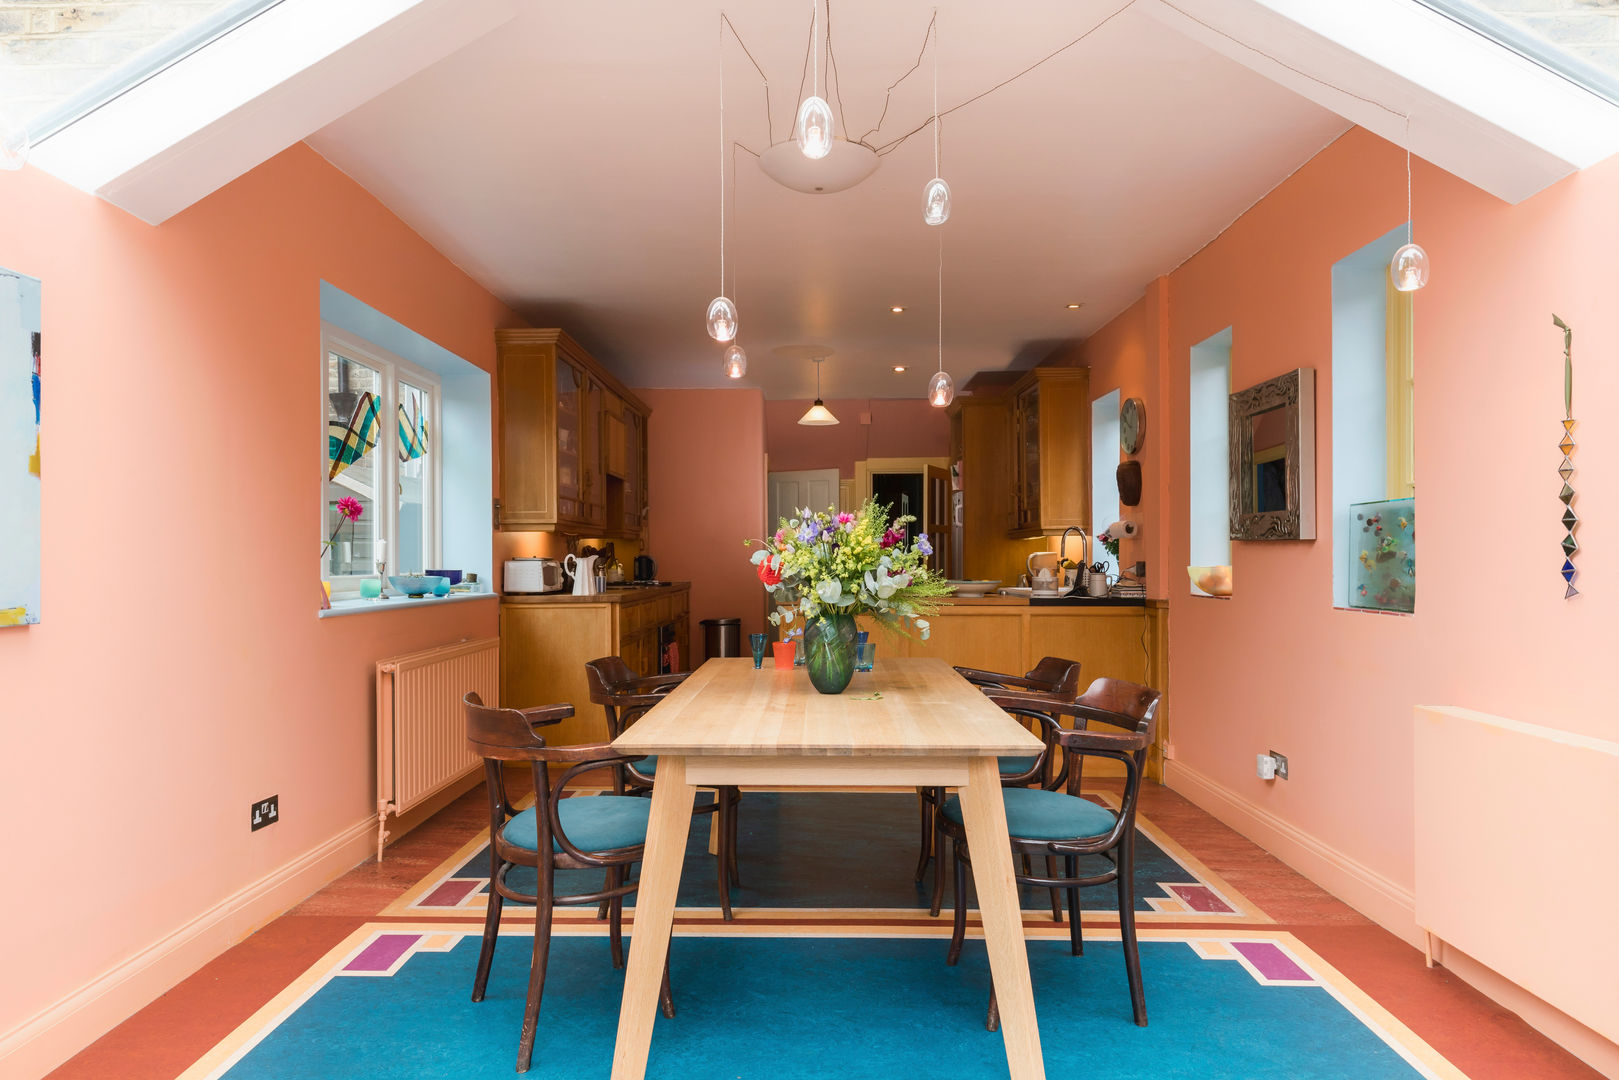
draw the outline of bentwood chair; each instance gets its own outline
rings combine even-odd
[[[604,707],[609,739],[615,739],[686,678],[687,674],[646,677],[637,676],[619,656],[607,656],[586,663],[591,701]],[[737,808],[740,800],[739,788],[724,787],[716,790],[715,801],[694,806],[693,814],[717,813],[717,882],[723,919],[732,920],[730,892],[732,885],[740,885],[736,853]],[[625,760],[613,769],[615,794],[649,795],[655,783],[657,756]]]
[[[1079,889],[1112,882],[1116,888],[1121,937],[1135,1023],[1146,1027],[1147,1017],[1138,955],[1133,886],[1135,822],[1147,749],[1153,742],[1160,691],[1120,680],[1098,679],[1073,703],[1062,703],[1045,696],[992,692],[991,699],[1010,714],[1040,723],[1052,745],[1064,750],[1064,765],[1056,777],[1037,787],[1005,788],[1003,795],[1011,845],[1015,856],[1048,856],[1046,876],[1017,873],[1018,884],[1066,891],[1072,955],[1084,954]],[[951,840],[955,902],[953,930],[946,963],[957,963],[965,936],[966,870],[970,862],[958,796],[950,796],[940,809],[940,831]],[[1123,762],[1127,774],[1117,813],[1079,796],[1082,759],[1089,754]],[[1100,873],[1081,875],[1080,857],[1101,855],[1111,865]],[[993,1030],[999,1022],[992,993],[988,1025]],[[1111,732],[1088,730],[1093,721],[1124,730]],[[1061,874],[1050,869],[1055,858],[1064,860]],[[1072,729],[1063,727],[1061,717],[1073,718]]]
[[[970,682],[984,689],[986,693],[1005,692],[1041,694],[1062,701],[1072,701],[1078,694],[1080,662],[1047,655],[1032,669],[1022,676],[992,672],[959,666],[954,669]],[[921,788],[919,792],[921,811],[921,837],[919,858],[913,879],[920,884],[929,861],[941,851],[937,823],[938,811],[944,800],[943,788]],[[1051,755],[1049,740],[1047,748],[1036,755],[999,758],[1002,787],[1038,785],[1044,781]],[[937,917],[942,905],[944,877],[943,861],[941,856],[935,862],[930,914]],[[1054,892],[1052,902],[1054,920],[1061,920],[1061,903]]]
[[[468,748],[483,758],[490,812],[491,890],[471,1001],[483,1001],[505,900],[535,905],[536,917],[526,1003],[515,1070],[525,1073],[530,1067],[547,967],[554,906],[608,902],[610,910],[610,948],[613,967],[623,968],[622,900],[639,886],[629,878],[629,866],[642,860],[650,803],[646,799],[617,795],[565,798],[565,789],[576,775],[623,762],[605,743],[549,747],[536,730],[573,716],[571,704],[557,704],[522,710],[486,707],[476,692],[464,696]],[[577,895],[555,895],[555,870],[606,868],[608,882],[602,891]],[[533,777],[535,805],[518,813],[505,782],[505,762],[527,762]],[[509,885],[508,873],[516,866],[536,868],[539,884],[532,895]],[[666,965],[661,995],[663,1015],[674,1016]],[[568,766],[553,783],[549,768],[552,763]]]

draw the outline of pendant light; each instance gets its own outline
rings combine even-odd
[[[819,46],[817,31],[818,25],[819,0],[812,0],[812,30],[811,39],[813,72],[812,95],[805,99],[798,110],[794,134],[798,147],[804,156],[811,159],[825,158],[832,148],[833,120],[829,104],[819,96],[818,72]]]
[[[720,294],[709,303],[706,315],[707,332],[712,339],[723,344],[731,342],[736,338],[739,326],[738,312],[733,301],[725,296],[725,141],[724,114],[724,62],[723,47],[725,20],[722,12],[720,24],[720,243]]]
[[[831,426],[841,423],[825,406],[820,394],[820,366],[825,357],[817,356],[813,360],[816,366],[817,395],[811,408],[799,419],[797,423],[804,426]]]
[[[950,212],[950,188],[940,175],[940,137],[938,107],[938,68],[937,9],[930,27],[932,36],[933,68],[933,121],[935,177],[925,185],[923,203],[923,221],[930,226],[940,226],[948,220]]]
[[[948,407],[954,399],[955,391],[953,380],[943,367],[942,354],[942,278],[943,270],[942,241],[943,235],[942,231],[937,234],[938,244],[938,371],[928,380],[927,399],[930,405],[937,408]]]
[[[739,379],[743,377],[747,370],[747,356],[745,351],[740,345],[732,343],[726,350],[724,354],[724,371],[728,378]]]
[[[1423,248],[1412,241],[1412,197],[1410,135],[1410,117],[1406,116],[1406,138],[1407,220],[1408,235],[1407,243],[1398,248],[1391,260],[1390,273],[1394,288],[1402,292],[1412,292],[1423,288],[1428,282],[1430,274],[1429,257]]]

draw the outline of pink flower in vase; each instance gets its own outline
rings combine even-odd
[[[337,504],[337,509],[341,517],[349,521],[357,520],[363,513],[363,506],[355,497],[347,496],[340,499]]]

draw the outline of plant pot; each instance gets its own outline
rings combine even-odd
[[[795,644],[791,641],[777,641],[772,645],[775,668],[791,670],[794,665]]]
[[[856,661],[857,631],[854,616],[846,614],[836,614],[809,620],[804,633],[804,639],[809,677],[815,688],[823,694],[836,694],[844,691],[852,679]]]

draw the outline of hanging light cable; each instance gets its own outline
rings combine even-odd
[[[733,341],[725,350],[723,360],[724,372],[729,379],[741,379],[747,372],[747,354],[739,342]],[[734,234],[735,220],[738,214],[737,202],[738,198],[735,170],[735,152],[733,148],[731,159],[731,202],[730,207]],[[734,256],[731,261],[731,285],[730,296],[735,300],[739,295],[737,285],[739,274],[737,266],[738,259]]]
[[[1413,242],[1412,203],[1412,180],[1410,138],[1410,118],[1408,113],[1405,118],[1405,157],[1407,188],[1407,243],[1398,248],[1390,262],[1390,274],[1395,290],[1403,292],[1412,292],[1420,289],[1428,283],[1430,272],[1429,257],[1423,248]]]
[[[933,67],[933,120],[935,175],[926,185],[924,191],[923,220],[926,224],[932,226],[942,225],[948,220],[950,212],[950,190],[948,184],[941,178],[940,155],[940,124],[938,106],[938,64],[937,9],[935,9],[933,20],[930,24],[932,39]]]
[[[942,348],[942,283],[943,267],[942,244],[943,235],[942,231],[937,234],[938,240],[938,262],[937,266],[938,286],[938,371],[929,379],[927,394],[928,403],[933,407],[944,408],[951,404],[955,395],[955,389],[952,377],[943,369]]]
[[[800,150],[805,157],[812,159],[824,158],[831,151],[833,120],[829,104],[819,96],[818,70],[819,52],[818,28],[819,0],[812,0],[812,25],[811,40],[813,73],[812,84],[812,95],[804,100],[799,109],[795,126],[795,139]]]
[[[734,302],[725,296],[725,192],[724,49],[725,18],[722,11],[720,18],[719,52],[720,118],[719,193],[720,295],[711,301],[706,314],[707,331],[710,337],[721,344],[735,340],[739,326],[738,314]]]

